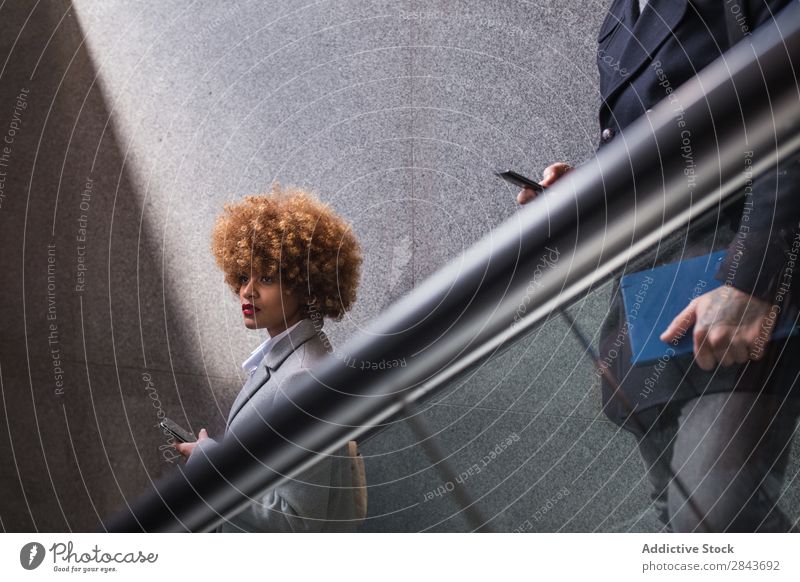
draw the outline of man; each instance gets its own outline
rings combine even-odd
[[[710,225],[685,231],[682,241],[660,248],[655,262],[661,264],[727,247],[727,256],[717,276],[726,284],[691,301],[660,336],[663,341],[672,342],[693,325],[694,359],[673,358],[665,365],[631,367],[622,300],[615,280],[611,309],[604,323],[600,351],[604,361],[612,362],[612,374],[619,380],[622,394],[617,394],[606,376],[603,382],[604,410],[610,418],[635,434],[648,474],[655,508],[667,531],[790,531],[794,525],[778,506],[791,438],[800,412],[800,391],[794,387],[800,364],[800,339],[769,342],[778,313],[799,297],[792,280],[786,281],[785,262],[800,244],[794,237],[800,213],[791,190],[800,180],[797,162],[786,162],[751,183],[753,195],[735,207],[718,211]],[[614,0],[598,35],[598,64],[600,75],[600,148],[616,139],[626,127],[724,52],[732,43],[775,16],[791,0],[693,0]],[[545,169],[542,185],[550,186],[571,168],[560,162]],[[522,205],[535,197],[536,193],[527,188],[517,195]]]

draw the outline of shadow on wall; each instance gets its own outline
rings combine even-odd
[[[56,0],[34,4],[16,0],[3,4],[0,49],[4,63],[0,73],[0,229],[3,300],[0,304],[0,376],[2,392],[0,423],[0,525],[4,531],[83,531],[96,529],[101,518],[142,492],[152,480],[175,469],[171,448],[156,427],[159,415],[166,412],[178,422],[202,419],[213,430],[225,421],[209,413],[227,405],[213,402],[210,390],[197,390],[202,377],[174,374],[169,349],[177,345],[191,356],[193,347],[169,321],[169,294],[164,293],[159,245],[145,238],[141,194],[133,190],[126,169],[124,148],[117,142],[111,117],[79,24],[70,2]],[[179,398],[193,391],[192,401]]]

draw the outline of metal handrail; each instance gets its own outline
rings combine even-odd
[[[392,417],[406,405],[441,387],[451,377],[532,328],[535,324],[620,268],[631,258],[714,207],[746,184],[743,153],[752,150],[752,176],[800,151],[800,96],[793,62],[800,60],[800,5],[795,2],[693,78],[582,165],[381,314],[369,327],[319,364],[312,375],[298,385],[291,402],[259,407],[250,424],[238,433],[238,440],[227,440],[179,474],[169,476],[101,525],[106,531],[207,531],[246,506],[253,497],[306,469],[353,438]],[[362,369],[351,362],[389,362],[406,359],[406,366]],[[690,177],[686,173],[686,158],[681,156],[688,132],[693,167]],[[547,261],[548,248],[558,248],[558,261]]]

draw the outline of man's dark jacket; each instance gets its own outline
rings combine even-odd
[[[601,99],[599,148],[618,138],[625,128],[726,51],[739,38],[729,32],[730,18],[747,28],[740,28],[745,35],[780,12],[792,0],[651,0],[638,15],[638,0],[614,0],[598,34],[598,63]],[[782,281],[784,262],[792,244],[800,213],[800,199],[793,190],[800,184],[800,165],[795,161],[783,161],[777,167],[752,181],[752,194],[739,204],[717,212],[708,226],[685,231],[680,243],[666,248],[641,269],[728,247],[728,253],[717,277],[734,287],[771,302]],[[639,413],[669,401],[683,400],[707,392],[732,390],[740,367],[721,368],[714,374],[704,373],[689,360],[678,359],[666,365],[630,367],[630,348],[624,328],[624,310],[615,284],[611,310],[601,335],[601,357],[613,362],[612,370],[620,381],[627,405],[612,396],[613,389],[607,381],[603,382],[605,412],[611,418],[623,425],[629,405]],[[739,228],[739,221],[745,201],[749,204],[747,228]],[[740,383],[737,389],[758,389],[752,384]],[[791,296],[796,301],[800,292]],[[743,173],[747,169],[743,158]]]

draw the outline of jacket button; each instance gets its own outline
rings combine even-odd
[[[601,134],[601,139],[603,143],[607,143],[608,142],[614,137],[615,133],[613,129],[611,128],[604,128]]]

